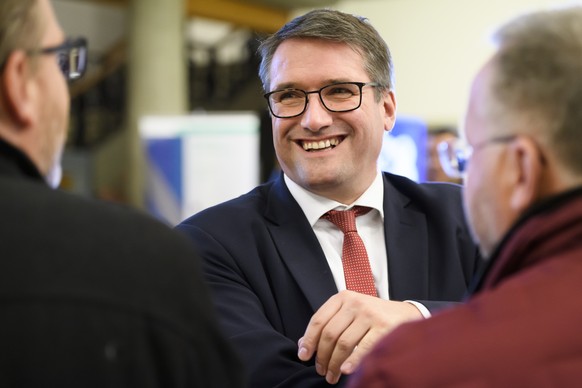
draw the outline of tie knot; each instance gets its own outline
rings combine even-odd
[[[356,226],[355,217],[368,213],[372,209],[368,207],[359,206],[355,206],[351,209],[343,211],[331,210],[326,213],[323,217],[331,222],[337,226],[344,234],[348,232],[356,232]]]

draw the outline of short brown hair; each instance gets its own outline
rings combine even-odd
[[[259,73],[265,92],[269,92],[268,88],[270,83],[270,66],[276,50],[283,41],[290,39],[318,39],[347,44],[363,56],[365,70],[372,81],[378,83],[381,87],[376,89],[380,91],[384,89],[393,90],[393,84],[392,76],[393,68],[391,55],[388,46],[374,27],[365,18],[329,9],[317,9],[296,18],[289,22],[278,31],[263,41],[258,49],[262,58]]]

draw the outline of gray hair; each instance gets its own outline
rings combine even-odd
[[[531,135],[534,131],[552,147],[556,155],[566,167],[577,173],[582,173],[582,6],[541,11],[518,17],[500,28],[494,37],[499,46],[498,51],[494,58],[494,79],[492,91],[501,114],[509,119],[516,119],[529,124]]]
[[[390,51],[386,43],[372,25],[365,18],[329,9],[317,9],[309,12],[290,21],[276,33],[263,40],[258,50],[262,58],[259,69],[259,73],[265,92],[269,92],[270,78],[270,66],[276,50],[281,43],[289,39],[307,39],[312,38],[326,40],[333,42],[345,43],[362,55],[364,62],[364,67],[371,81],[381,85],[380,91],[393,89],[392,73],[393,67]]]
[[[30,50],[38,48],[42,31],[40,13],[40,9],[38,0],[0,0],[0,71],[2,71],[7,60],[11,52],[18,49],[25,49]]]

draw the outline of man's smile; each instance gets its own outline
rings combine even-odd
[[[297,142],[304,150],[309,152],[318,151],[329,149],[333,149],[343,141],[344,137],[335,137],[333,138],[316,141],[299,141]]]

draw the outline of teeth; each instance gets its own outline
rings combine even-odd
[[[324,141],[323,140],[318,142],[303,142],[303,146],[304,150],[316,150],[329,148],[333,146],[334,147],[338,145],[340,141],[336,138],[332,138],[334,139],[328,139]]]

